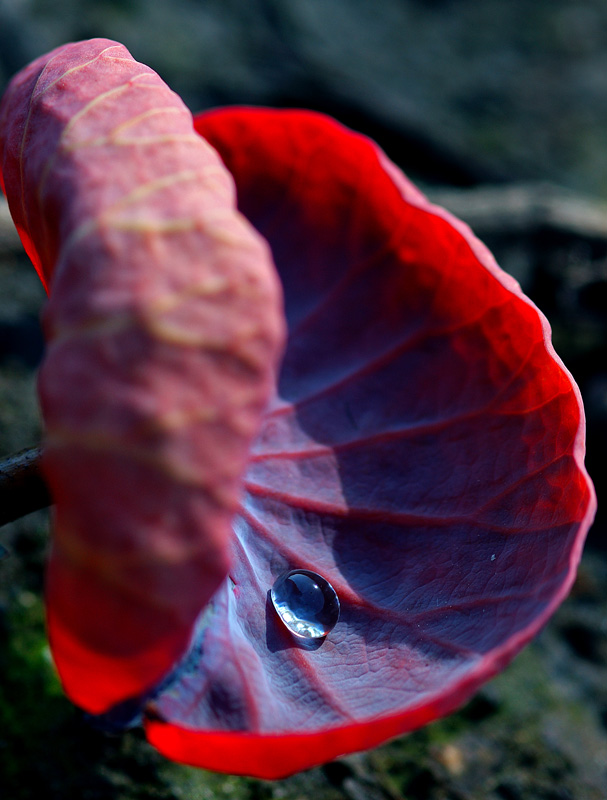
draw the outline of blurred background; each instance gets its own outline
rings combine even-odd
[[[549,317],[557,350],[581,386],[588,416],[588,465],[600,498],[606,498],[607,406],[607,0],[252,0],[0,0],[0,93],[13,73],[32,59],[67,41],[102,35],[123,42],[137,59],[151,65],[194,111],[229,103],[307,107],[329,112],[348,125],[373,137],[430,196],[467,221]],[[607,783],[607,538],[604,513],[599,512],[572,595],[538,639],[460,713],[369,754],[355,756],[276,784],[218,776],[169,764],[148,747],[139,732],[113,737],[94,729],[63,698],[50,666],[41,605],[42,570],[48,523],[45,512],[31,515],[0,531],[10,556],[0,562],[0,796],[13,800],[32,797],[61,798],[298,798],[411,798],[417,800],[605,800]],[[12,232],[5,208],[0,205],[0,454],[36,443],[41,435],[33,381],[43,348],[37,319],[44,295]]]

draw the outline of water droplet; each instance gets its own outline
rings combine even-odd
[[[271,599],[277,613],[284,624],[295,636],[306,639],[319,639],[325,637],[333,628],[339,619],[340,605],[337,594],[329,582],[313,571],[300,569],[286,572],[277,579],[271,591]]]

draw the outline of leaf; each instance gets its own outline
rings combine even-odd
[[[240,512],[236,520],[233,568],[201,619],[190,653],[148,706],[147,732],[151,742],[171,758],[221,771],[276,778],[376,744],[452,711],[509,661],[543,625],[570,588],[596,502],[584,465],[584,420],[579,391],[551,347],[548,322],[463,224],[428,202],[371,142],[311,112],[226,109],[197,116],[196,129],[218,150],[236,182],[240,209],[269,241],[284,289],[289,337],[276,395],[253,447]],[[340,597],[342,617],[318,648],[303,649],[282,625],[267,598],[273,583],[286,569],[312,569],[330,581]]]
[[[238,503],[249,446],[272,386],[283,330],[281,297],[267,245],[235,209],[233,182],[213,150],[193,130],[191,113],[151,69],[136,62],[121,44],[99,39],[63,46],[29,65],[13,79],[0,105],[0,171],[12,214],[26,248],[51,294],[44,317],[48,348],[40,375],[39,390],[46,431],[42,466],[55,503],[53,540],[47,575],[47,615],[52,652],[66,690],[75,702],[95,714],[150,690],[188,646],[193,622],[227,572],[232,515]]]
[[[48,583],[49,626],[53,650],[66,688],[75,701],[97,713],[148,692],[185,648],[197,612],[205,603],[187,654],[144,705],[148,738],[171,758],[222,771],[276,778],[384,740],[450,712],[512,658],[546,621],[570,587],[596,501],[583,465],[584,425],[579,391],[551,348],[548,323],[463,225],[427,202],[371,142],[314,113],[235,109],[201,115],[196,127],[217,149],[237,183],[239,208],[270,243],[284,289],[290,338],[275,395],[257,428],[271,385],[281,326],[277,292],[266,248],[233,210],[230,180],[213,153],[192,134],[190,115],[153,73],[112,42],[95,40],[62,48],[31,65],[14,80],[0,108],[1,177],[22,238],[51,294],[45,322],[51,346],[41,376],[41,395],[48,433],[44,467],[58,507]],[[331,581],[341,598],[341,618],[331,634],[311,648],[301,648],[280,623],[268,599],[275,579],[290,568],[313,569]],[[227,547],[233,549],[229,577],[224,580]],[[237,506],[233,537],[227,528]]]

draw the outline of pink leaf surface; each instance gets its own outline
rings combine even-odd
[[[596,503],[584,466],[584,420],[579,391],[551,347],[549,324],[464,225],[428,203],[371,142],[320,116],[306,112],[235,109],[207,113],[195,118],[197,130],[218,150],[235,179],[240,209],[269,241],[284,289],[289,338],[276,396],[253,447],[246,478],[246,493],[235,525],[234,562],[229,577],[201,619],[193,650],[148,709],[148,736],[169,756],[209,768],[275,778],[380,742],[450,712],[507,663],[540,628],[569,591]],[[341,599],[341,618],[331,634],[315,649],[302,648],[283,626],[267,600],[270,587],[286,569],[313,569],[331,582]]]
[[[13,79],[0,105],[0,172],[10,208],[25,245],[50,293],[44,319],[48,346],[38,386],[46,429],[43,468],[55,502],[53,542],[47,573],[47,611],[51,648],[66,690],[75,702],[96,714],[150,689],[187,648],[195,618],[223,579],[228,568],[232,517],[238,504],[249,447],[273,385],[283,329],[281,292],[266,244],[235,209],[233,182],[214,151],[195,133],[190,112],[151,69],[135,61],[120,43],[98,39],[64,46],[32,63]]]

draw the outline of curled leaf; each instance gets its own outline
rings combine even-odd
[[[227,772],[279,777],[375,744],[450,712],[509,661],[542,626],[569,590],[596,504],[584,466],[584,420],[579,391],[551,347],[548,323],[464,225],[430,204],[372,143],[320,115],[235,108],[199,116],[195,128],[216,148],[236,183],[239,209],[268,241],[282,281],[290,337],[279,378],[273,370],[281,336],[279,296],[266,246],[234,210],[231,180],[212,149],[192,133],[191,116],[153,73],[112,42],[96,40],[65,47],[31,65],[14,80],[0,108],[0,152],[3,181],[22,238],[51,294],[45,320],[50,347],[39,382],[46,425],[45,470],[58,510],[48,578],[49,630],[56,660],[70,696],[98,713],[143,693],[147,735],[160,750],[176,760]],[[340,599],[340,618],[327,637],[303,648],[275,614],[269,594],[277,578],[292,569],[315,571],[331,583]],[[202,606],[189,649],[170,674],[166,673],[183,652]]]
[[[214,151],[194,131],[190,111],[151,69],[135,61],[120,43],[97,39],[64,46],[32,63],[12,80],[0,107],[0,166],[2,184],[22,240],[50,293],[44,317],[48,348],[40,375],[39,390],[46,431],[42,466],[55,503],[54,534],[47,575],[48,626],[53,655],[68,693],[76,703],[96,714],[148,690],[167,672],[188,645],[194,620],[227,573],[232,516],[237,506],[250,443],[271,390],[283,330],[281,294],[267,246],[235,208],[233,182]]]
[[[464,225],[428,202],[369,141],[320,116],[308,112],[228,109],[198,116],[195,127],[218,150],[236,181],[240,209],[269,241],[284,288],[289,337],[276,397],[253,447],[246,478],[246,491],[235,526],[234,568],[202,618],[192,651],[149,707],[147,729],[151,741],[170,757],[218,770],[276,778],[380,742],[450,712],[507,663],[542,626],[570,588],[596,502],[584,466],[584,420],[579,391],[551,347],[549,324]],[[303,649],[283,625],[267,600],[272,584],[288,568],[318,571],[336,589],[341,605],[340,621],[318,648]]]

